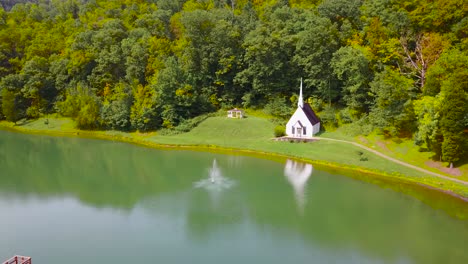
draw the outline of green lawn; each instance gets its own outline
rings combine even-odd
[[[334,139],[338,139],[356,142],[376,150],[388,156],[433,172],[461,180],[468,181],[468,163],[463,164],[456,168],[453,172],[448,174],[447,163],[437,162],[432,160],[433,153],[428,151],[420,151],[419,147],[414,145],[413,139],[407,138],[396,138],[386,139],[383,135],[379,135],[375,133],[367,136],[351,136],[345,132],[347,132],[347,127],[345,126],[332,131],[328,131],[321,134],[321,137],[325,137]],[[460,174],[453,174],[454,171]]]
[[[150,145],[190,145],[198,147],[220,147],[228,149],[247,150],[272,153],[284,156],[289,156],[323,164],[329,164],[336,167],[342,167],[358,169],[363,168],[369,171],[384,173],[388,176],[420,182],[450,190],[468,197],[468,188],[458,183],[453,183],[443,179],[439,179],[407,167],[394,163],[351,144],[321,140],[307,143],[300,143],[280,142],[272,140],[274,124],[265,118],[252,116],[244,119],[229,119],[225,117],[218,116],[209,118],[188,133],[167,136],[154,133],[143,134],[139,133],[126,133],[114,131],[98,131],[88,132],[75,129],[71,120],[62,118],[49,118],[49,125],[44,124],[44,118],[15,127],[25,132],[44,132],[66,134],[77,134],[116,139]],[[360,161],[359,151],[363,152],[368,161]],[[2,121],[1,126],[11,126],[11,124]]]
[[[431,171],[461,180],[468,181],[468,164],[464,164],[456,169],[457,174],[459,171],[460,175],[455,175],[448,173],[445,171],[448,164],[446,163],[432,161],[433,152],[419,151],[419,147],[414,145],[413,141],[410,139],[400,139],[396,140],[392,139],[386,139],[382,136],[373,134],[366,137],[359,137],[355,139],[355,141],[372,148],[389,156],[422,168]]]

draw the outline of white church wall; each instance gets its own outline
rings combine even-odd
[[[306,127],[306,134],[301,136],[304,137],[312,137],[313,133],[313,129],[312,125],[308,119],[304,112],[301,108],[297,108],[297,109],[290,119],[286,125],[286,135],[292,137],[296,135],[292,133],[292,128],[299,120],[302,124],[302,125]]]
[[[318,123],[313,126],[313,130],[312,134],[314,135],[318,133],[320,130],[320,122]]]

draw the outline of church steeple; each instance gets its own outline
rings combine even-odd
[[[302,79],[301,77],[300,91],[298,101],[298,107],[303,108],[303,103],[302,88]]]

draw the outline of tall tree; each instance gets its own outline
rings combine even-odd
[[[441,120],[440,122],[441,132],[443,136],[442,151],[442,159],[450,164],[451,169],[454,163],[460,160],[466,153],[466,149],[468,142],[468,136],[464,131],[467,127],[464,121],[468,115],[468,95],[464,90],[460,83],[454,83],[452,79],[443,82],[442,87],[443,101],[444,103],[441,110]]]
[[[6,119],[7,120],[15,123],[26,116],[26,109],[28,105],[28,100],[22,95],[21,89],[24,84],[24,79],[22,75],[17,74],[15,75],[9,75],[3,78],[0,84],[2,95],[2,112]]]
[[[94,60],[96,64],[88,78],[90,83],[93,88],[97,88],[100,92],[108,84],[116,84],[125,74],[125,62],[121,45],[121,41],[127,37],[127,32],[125,27],[120,19],[114,19],[105,22],[101,28],[92,34],[92,46],[88,47],[94,54],[95,58]]]
[[[143,132],[156,129],[161,123],[161,118],[157,114],[155,92],[150,86],[144,86],[140,84],[133,87],[134,100],[133,104],[131,108],[130,121],[133,128],[139,131]]]
[[[50,110],[57,94],[54,84],[55,84],[54,80],[49,71],[49,64],[46,58],[36,57],[26,63],[22,72],[26,81],[22,90],[26,98],[30,99],[31,104],[27,110],[28,117],[36,118]]]
[[[415,116],[417,120],[417,131],[415,134],[415,144],[418,145],[426,144],[427,149],[435,152],[436,156],[440,156],[441,152],[436,152],[440,144],[439,140],[441,135],[439,125],[441,103],[440,97],[424,96],[418,99],[413,102],[414,108]]]
[[[103,95],[103,99],[104,99],[101,111],[101,119],[103,123],[105,128],[110,128],[114,130],[118,130],[127,131],[130,129],[130,109],[133,100],[133,96],[131,92],[131,88],[123,82],[118,82],[115,86],[111,87],[110,85],[106,86]]]
[[[360,17],[361,13],[360,8],[362,4],[362,0],[325,0],[316,8],[321,16],[328,18],[337,26],[344,44],[347,40],[351,38],[354,33],[362,28],[362,23]]]
[[[468,54],[465,52],[458,49],[450,49],[442,54],[433,66],[428,70],[427,75],[427,82],[424,91],[425,94],[435,96],[441,91],[441,87],[444,81],[451,80],[452,83],[457,83],[464,87],[466,93],[468,90],[468,68],[465,66],[468,65]]]
[[[172,127],[177,125],[182,121],[200,114],[205,110],[202,104],[196,104],[199,98],[199,93],[190,83],[187,77],[176,58],[172,57],[166,61],[165,67],[159,74],[156,83],[153,84],[156,92],[156,97],[157,107],[161,112],[161,116],[163,120],[163,126],[168,127]]]
[[[129,32],[129,37],[121,41],[121,46],[122,50],[125,61],[126,79],[128,83],[138,82],[145,85],[147,80],[146,71],[146,67],[148,63],[149,52],[148,51],[148,42],[150,35],[146,29],[139,28],[133,30]]]
[[[436,33],[428,33],[424,34],[417,35],[415,39],[411,41],[406,37],[401,37],[400,41],[403,49],[407,65],[410,68],[414,71],[419,85],[422,91],[425,85],[427,72],[430,66],[432,66],[442,53],[449,45],[448,41],[440,35]]]
[[[345,104],[351,111],[351,116],[356,119],[358,119],[364,114],[368,112],[371,101],[369,95],[369,84],[372,79],[372,74],[369,67],[369,62],[361,48],[357,47],[346,46],[341,48],[336,52],[334,54],[331,63],[334,73],[341,82],[342,80],[342,97]]]
[[[304,24],[304,30],[299,33],[295,51],[294,60],[303,70],[305,84],[314,88],[315,94],[327,101],[331,101],[335,102],[338,98],[340,94],[339,88],[330,63],[333,55],[339,48],[339,40],[338,31],[335,25],[331,23],[329,19],[320,17],[311,12],[306,12],[306,20]]]
[[[291,83],[297,82],[299,70],[298,66],[293,61],[294,54],[297,40],[297,33],[301,30],[302,24],[298,22],[303,18],[294,10],[286,6],[275,10],[270,16],[268,21],[259,25],[247,35],[244,42],[245,52],[243,59],[245,69],[235,76],[235,82],[251,91],[245,98],[246,105],[252,105],[265,103],[264,99],[273,96],[280,94],[290,94],[294,89]]]
[[[400,74],[399,72],[387,67],[383,72],[376,74],[375,78],[370,84],[370,91],[374,98],[374,104],[371,109],[370,118],[372,122],[380,129],[388,133],[392,136],[412,135],[414,127],[414,113],[412,107],[412,99],[416,99],[416,95],[412,80]]]

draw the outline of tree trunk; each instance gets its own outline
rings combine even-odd
[[[453,169],[453,164],[454,163],[450,162],[450,169]]]

